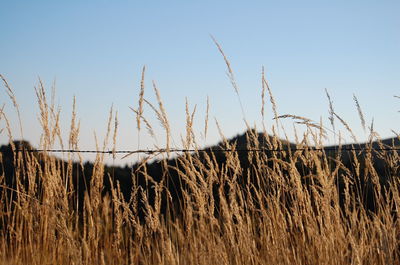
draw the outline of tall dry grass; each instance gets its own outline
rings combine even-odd
[[[400,203],[398,170],[388,181],[385,189],[381,187],[380,177],[374,167],[373,156],[369,154],[361,156],[354,151],[352,168],[345,168],[340,152],[334,157],[310,147],[314,144],[320,145],[325,133],[323,126],[306,118],[293,115],[278,115],[271,91],[263,75],[263,106],[266,87],[272,102],[275,118],[294,118],[308,127],[308,135],[295,144],[303,150],[267,153],[263,152],[247,152],[249,165],[243,168],[239,152],[226,152],[224,164],[217,163],[216,155],[209,153],[202,155],[183,155],[178,158],[185,170],[178,170],[179,177],[187,184],[181,192],[184,199],[179,205],[181,214],[179,219],[161,215],[162,193],[168,194],[167,185],[164,181],[158,182],[146,170],[142,172],[153,186],[155,197],[150,200],[148,192],[135,183],[131,192],[142,195],[146,218],[142,221],[137,214],[137,201],[126,201],[118,184],[112,182],[111,193],[104,197],[102,186],[104,175],[104,154],[99,154],[94,162],[94,168],[81,211],[77,210],[78,197],[73,185],[73,158],[69,157],[66,165],[48,153],[18,152],[13,142],[10,122],[1,110],[1,120],[5,122],[12,148],[15,171],[12,188],[5,179],[4,160],[0,161],[4,171],[0,178],[1,196],[0,221],[0,264],[396,264],[400,263],[398,208]],[[54,105],[48,101],[44,87],[40,81],[37,93],[42,130],[41,149],[51,149],[59,141],[63,146],[60,127],[59,113]],[[149,103],[144,97],[144,68],[138,110],[134,109],[139,131],[143,120],[149,132],[154,133],[151,125],[143,115],[143,107],[145,103],[153,109],[166,132],[167,151],[170,147],[170,125],[157,88],[153,86],[158,104]],[[357,186],[361,166],[366,168],[373,184],[373,194],[375,210],[370,212],[362,202],[363,186]],[[249,133],[247,148],[284,148],[285,142],[275,137],[265,137],[266,143],[260,143],[257,133]],[[183,146],[198,148],[193,131],[193,117],[196,113],[186,104],[187,126]],[[76,149],[79,131],[74,104],[68,147]],[[384,158],[389,168],[398,169],[399,153],[382,150],[378,155]],[[115,144],[118,121],[112,109],[108,124],[107,137]],[[2,77],[14,105],[19,114],[17,102],[11,88]],[[332,109],[332,125],[335,117],[351,131],[350,127]],[[298,163],[310,170],[306,176],[297,168]],[[226,148],[240,148],[225,140]],[[175,208],[174,197],[165,201]],[[107,139],[98,150],[104,150],[108,144]],[[208,117],[205,122],[204,135],[207,135]],[[343,188],[341,194],[338,188],[338,178]],[[165,168],[173,169],[165,161]],[[315,139],[313,144],[305,139]],[[362,113],[357,100],[357,109]],[[132,173],[133,184],[136,176]],[[244,181],[243,176],[251,176]]]

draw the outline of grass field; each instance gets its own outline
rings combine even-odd
[[[6,125],[3,134],[8,134],[13,150],[13,185],[6,181],[5,159],[11,159],[2,154],[0,184],[0,264],[271,264],[400,264],[399,187],[399,152],[384,150],[375,153],[366,145],[363,153],[350,151],[351,163],[343,162],[340,154],[333,156],[310,147],[321,145],[326,129],[306,118],[290,115],[279,118],[294,118],[308,126],[306,139],[314,139],[313,143],[298,141],[295,145],[303,150],[268,153],[250,152],[245,154],[249,163],[244,168],[240,152],[226,152],[222,164],[211,152],[201,156],[188,154],[180,156],[178,160],[185,168],[177,173],[185,183],[181,191],[183,201],[179,203],[180,216],[163,215],[162,207],[177,207],[163,180],[154,182],[154,176],[145,170],[145,159],[140,174],[147,178],[153,193],[134,184],[130,192],[140,195],[145,214],[143,219],[139,218],[136,199],[126,200],[118,183],[114,183],[106,195],[103,191],[104,178],[109,178],[104,169],[104,155],[97,156],[83,201],[81,209],[77,210],[77,194],[73,180],[74,160],[63,162],[47,153],[17,152],[12,140],[11,122],[1,110],[1,122]],[[51,149],[61,138],[58,112],[48,101],[43,86],[37,92],[43,136],[41,142],[41,149]],[[284,148],[285,142],[273,137],[262,145],[256,135],[249,134],[248,148]],[[138,128],[151,133],[152,127],[143,115],[143,106],[150,103],[143,98],[143,86],[136,111]],[[170,132],[167,115],[156,89],[158,103],[151,106],[163,125],[168,139]],[[193,138],[193,115],[187,110],[187,117],[185,147],[198,148]],[[74,113],[67,147],[76,149],[79,132]],[[384,161],[385,174],[375,168],[377,155]],[[3,79],[6,89],[18,112],[18,106],[12,90]],[[113,124],[110,118],[108,133],[110,142],[115,138]],[[373,209],[366,208],[366,200],[373,200]],[[351,130],[344,121],[332,112],[332,117],[343,123]],[[232,149],[238,148],[227,141],[226,147]],[[165,161],[165,171],[174,169]],[[265,135],[274,135],[273,131],[264,131]],[[271,93],[269,99],[276,106]],[[370,138],[375,140],[373,130]],[[265,86],[262,101],[267,91]],[[171,147],[167,139],[167,149]],[[130,176],[135,179],[135,173]]]

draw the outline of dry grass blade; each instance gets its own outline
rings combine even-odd
[[[53,136],[52,142],[55,142],[55,138],[57,137],[62,150],[63,149],[64,149],[63,139],[62,138],[60,124],[60,120],[61,108],[60,106],[56,107],[55,99],[56,95],[56,80],[54,80],[51,87],[51,98],[50,111],[51,119],[53,120],[54,124],[52,127],[52,138]]]
[[[333,106],[333,101],[332,101],[327,89],[325,87],[325,92],[328,99],[329,107],[329,118],[333,131],[335,132],[334,115],[335,112]]]
[[[12,150],[15,150],[14,143],[13,143],[14,141],[12,133],[11,125],[5,113],[4,112],[4,104],[3,106],[0,110],[0,117],[3,117],[4,121],[5,120],[7,132],[8,134],[8,138],[12,148]]]
[[[307,126],[315,128],[319,130],[321,134],[322,136],[323,134],[324,138],[327,136],[327,132],[326,131],[322,125],[311,122],[300,121],[298,122],[294,122],[297,124],[303,124]]]
[[[43,149],[49,149],[51,142],[50,117],[46,93],[42,80],[39,77],[39,82],[38,87],[35,87],[35,91],[40,111],[40,114],[39,119],[42,129],[41,144],[39,145],[43,146]]]
[[[348,124],[337,114],[334,112],[333,114],[343,125],[346,129],[351,135],[351,136],[355,143],[359,142],[358,141],[355,135]]]
[[[222,128],[221,128],[219,123],[217,119],[215,118],[214,117],[216,125],[220,136],[224,143],[227,141],[227,140],[223,133]]]
[[[138,105],[138,109],[136,113],[137,114],[136,117],[138,131],[140,132],[141,127],[141,123],[140,123],[142,115],[143,115],[143,103],[145,88],[145,70],[146,70],[145,66],[143,66],[141,78],[140,87],[139,100]]]
[[[103,142],[103,146],[102,151],[105,151],[107,149],[108,143],[110,136],[112,123],[114,110],[112,109],[114,109],[113,105],[111,105],[109,113],[109,117],[108,118],[106,134]]]
[[[211,35],[211,37],[214,43],[217,47],[219,51],[223,57],[224,60],[228,70],[228,74],[231,80],[231,81],[235,81],[232,83],[235,90],[236,94],[239,94],[239,89],[236,84],[234,77],[234,74],[231,67],[230,62],[226,56],[222,48],[215,38]]]
[[[80,123],[77,124],[77,120],[76,103],[76,99],[74,95],[73,100],[72,115],[70,124],[69,143],[69,148],[72,149],[78,149],[78,139],[80,128]]]
[[[155,82],[153,80],[153,86],[157,99],[159,105],[159,109],[162,117],[162,124],[166,132],[166,146],[167,152],[170,148],[170,146],[171,132],[170,127],[168,119],[167,114],[164,107],[160,94]]]
[[[0,74],[0,78],[2,79],[4,86],[5,84],[6,91],[14,106],[14,107],[18,109],[18,105],[14,92],[3,75]]]
[[[279,119],[290,118],[296,120],[300,120],[295,122],[297,124],[303,124],[307,126],[308,127],[310,127],[318,129],[322,138],[327,138],[327,131],[332,131],[322,125],[322,119],[321,122],[319,124],[305,117],[294,115],[288,114],[284,114],[286,115],[281,115],[275,118]],[[296,142],[298,142],[298,138],[296,135]]]
[[[265,120],[264,105],[265,107],[265,92],[266,88],[264,80],[265,80],[264,66],[263,68],[262,66],[262,78],[261,82],[262,87],[261,100],[262,100],[261,113],[263,121]]]
[[[162,127],[164,123],[164,122],[162,114],[157,109],[153,104],[146,99],[144,99],[144,101],[154,112],[161,125]],[[136,112],[137,111],[131,108],[132,111]]]
[[[150,136],[155,139],[156,137],[156,136],[152,127],[149,121],[143,116],[141,116],[141,120],[145,123],[146,127],[147,130]],[[138,111],[132,108],[133,107],[128,107],[137,115],[138,115]],[[145,103],[145,100],[144,101]]]
[[[116,151],[117,139],[117,135],[119,122],[118,121],[118,112],[116,111],[115,115],[114,124],[113,141],[113,142],[112,154],[114,161],[116,157],[115,153]]]
[[[393,130],[390,131],[398,138],[400,138],[400,134]]]
[[[78,150],[79,150],[79,141],[80,125],[80,121],[77,121],[76,101],[76,97],[74,95],[73,99],[71,120],[70,125],[69,140],[68,145],[69,143],[69,149]],[[79,152],[78,155],[82,168],[83,166],[83,158]]]
[[[270,102],[271,102],[274,115],[274,119],[276,120],[276,125],[279,130],[278,117],[278,113],[276,103],[274,97],[272,93],[272,91],[264,75],[263,74],[262,81],[263,83],[267,89],[269,94]]]
[[[204,139],[206,142],[208,129],[209,111],[210,106],[209,102],[209,98],[207,95],[207,101],[206,112],[205,119],[204,134]]]
[[[16,111],[17,112],[20,129],[21,138],[24,139],[22,123],[21,118],[19,107],[16,97],[13,90],[5,78],[2,74],[0,74],[0,78],[1,78],[6,89],[7,94],[11,100]]]
[[[230,62],[224,52],[222,48],[215,38],[211,35],[211,37],[214,43],[217,47],[219,51],[223,57],[224,60],[228,70],[228,76],[233,87],[238,98],[244,122],[246,119],[245,113],[241,99],[239,93],[239,88],[236,81]]]
[[[285,114],[283,115],[277,116],[273,119],[279,119],[290,118],[300,120],[306,123],[312,122],[313,121],[309,119],[301,116],[293,115],[289,114]]]
[[[5,103],[4,105],[3,103],[3,105],[0,109],[0,121],[1,119],[1,118],[4,114]],[[1,134],[2,133],[4,129],[1,129],[0,132],[0,136]]]
[[[374,129],[374,118],[372,118],[371,123],[372,124],[368,127],[369,129],[369,142],[371,142],[380,135],[378,135],[378,134]]]
[[[186,141],[184,144],[184,145],[186,149],[190,149],[191,146],[194,140],[193,124],[195,112],[196,112],[197,105],[195,105],[193,110],[191,114],[189,111],[189,104],[187,98],[186,99],[185,109],[186,117]]]
[[[363,130],[365,131],[366,129],[366,125],[363,113],[358,100],[356,96],[353,93],[353,99],[356,105],[359,116]]]

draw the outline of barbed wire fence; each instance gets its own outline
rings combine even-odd
[[[251,149],[235,149],[237,148],[229,149],[218,148],[198,149],[148,149],[126,150],[84,150],[62,149],[17,149],[16,152],[33,152],[37,153],[41,152],[56,153],[80,153],[103,154],[133,154],[144,153],[148,154],[163,153],[193,153],[197,152],[201,153],[214,152],[277,152],[300,151],[323,151],[328,152],[351,151],[365,151],[369,150],[378,151],[400,151],[400,147],[382,147],[378,148],[354,147],[330,147],[320,148],[308,147],[306,148],[285,148],[271,149],[267,148]]]

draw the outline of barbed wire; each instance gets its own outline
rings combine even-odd
[[[200,153],[215,152],[268,152],[309,151],[323,151],[327,152],[336,151],[334,152],[343,151],[365,151],[369,150],[378,151],[400,151],[400,147],[375,148],[351,147],[331,147],[319,148],[310,147],[306,148],[286,148],[270,149],[266,148],[252,149],[224,149],[220,148],[212,149],[213,148],[205,149],[149,149],[127,150],[84,150],[62,149],[17,149],[16,152],[32,152],[37,153],[41,152],[56,153],[81,153],[104,154],[132,154],[145,153],[149,154],[162,153],[191,153],[196,152]]]

